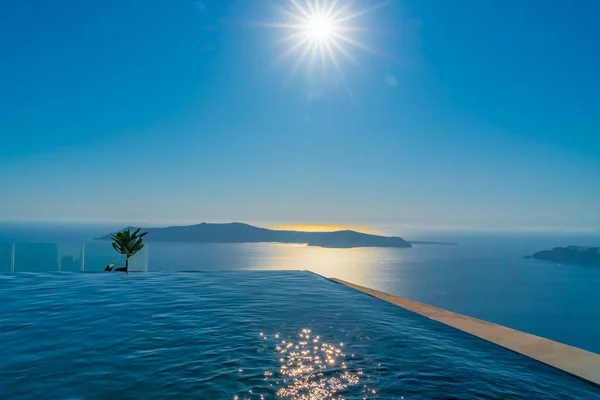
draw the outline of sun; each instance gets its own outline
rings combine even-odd
[[[282,19],[280,22],[261,24],[264,26],[281,29],[284,33],[283,37],[276,43],[284,47],[278,61],[295,56],[295,64],[290,73],[294,72],[303,64],[307,64],[310,70],[320,66],[324,71],[333,66],[342,75],[341,67],[342,59],[357,64],[353,54],[353,50],[374,51],[370,47],[361,42],[361,34],[370,30],[368,27],[358,25],[360,19],[368,13],[387,4],[391,0],[363,9],[354,9],[355,2],[351,0],[288,0],[285,7],[274,5],[278,10]]]
[[[305,27],[306,35],[313,41],[323,43],[327,43],[334,38],[334,21],[330,18],[326,16],[315,16],[308,20]]]

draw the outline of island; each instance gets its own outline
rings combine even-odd
[[[556,247],[551,250],[545,250],[537,252],[530,256],[526,256],[526,258],[531,258],[535,259],[560,263],[578,264],[587,265],[600,265],[600,247],[578,246],[570,246],[566,247]]]
[[[389,237],[363,233],[350,230],[345,230],[330,232],[310,232],[283,230],[273,230],[235,222],[233,223],[204,223],[188,226],[176,226],[161,228],[148,228],[143,230],[148,232],[145,241],[150,242],[177,242],[200,243],[274,243],[305,244],[309,246],[314,246],[330,248],[381,247],[410,248],[411,244],[400,237]],[[112,240],[109,234],[95,239],[100,240]],[[133,227],[129,229],[138,229]]]

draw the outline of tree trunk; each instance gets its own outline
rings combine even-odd
[[[127,256],[126,261],[125,272],[128,273],[128,268],[129,260],[130,256]]]

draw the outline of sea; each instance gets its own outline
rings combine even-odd
[[[525,259],[525,255],[557,246],[578,245],[600,246],[600,234],[502,232],[496,233],[443,231],[423,233],[415,237],[403,237],[408,240],[431,240],[457,242],[456,246],[422,244],[406,249],[383,248],[330,249],[286,244],[211,244],[149,243],[149,273],[178,273],[194,271],[245,270],[308,270],[326,277],[334,277],[554,340],[594,352],[600,353],[600,267],[562,264]],[[6,224],[0,224],[0,241],[70,243],[86,242],[122,227],[103,224]],[[300,292],[307,288],[300,286],[296,288]]]

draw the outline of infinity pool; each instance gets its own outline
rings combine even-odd
[[[600,399],[598,388],[542,364],[423,317],[307,272],[269,272],[265,271],[162,274],[84,274],[78,273],[0,274],[0,399],[161,399],[172,398],[215,399],[503,399]]]

